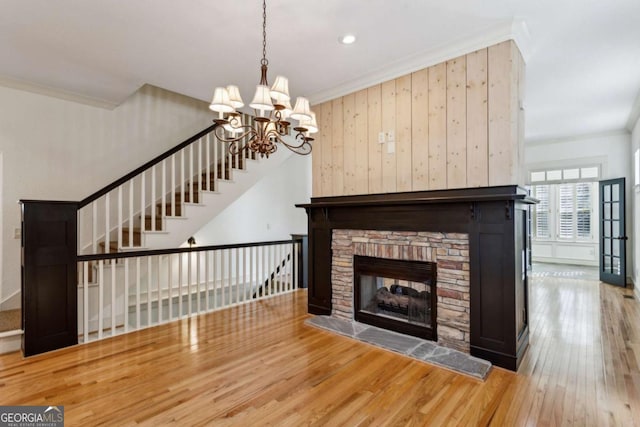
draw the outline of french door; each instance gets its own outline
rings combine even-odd
[[[626,283],[626,243],[627,239],[625,224],[625,178],[617,178],[599,182],[600,206],[599,212],[600,230],[599,276],[601,281],[611,284],[624,287]]]

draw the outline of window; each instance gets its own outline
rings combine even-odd
[[[547,170],[531,171],[529,175],[531,183],[539,183],[552,182],[557,183],[566,182],[587,181],[596,181],[599,177],[600,166],[589,166],[587,167],[578,167],[563,169],[553,169]]]
[[[550,223],[549,219],[550,215],[549,202],[549,185],[538,185],[533,187],[533,196],[540,201],[534,208],[534,224],[535,230],[534,235],[538,238],[550,238]]]
[[[540,201],[533,210],[533,238],[540,239],[582,241],[593,241],[595,237],[593,232],[594,222],[594,205],[597,201],[596,191],[598,183],[592,182],[577,182],[575,183],[551,184],[536,185],[532,186],[532,196]]]

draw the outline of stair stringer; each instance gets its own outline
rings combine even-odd
[[[199,203],[183,203],[183,215],[179,217],[165,216],[165,226],[162,232],[146,231],[142,232],[142,245],[146,250],[175,248],[185,243],[188,238],[194,234],[262,179],[282,165],[293,153],[284,147],[280,147],[280,149],[266,158],[258,160],[244,159],[247,163],[245,170],[232,169],[230,181],[222,180],[217,181],[217,191],[200,191]]]

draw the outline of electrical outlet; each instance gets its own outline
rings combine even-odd
[[[383,143],[385,142],[385,132],[379,132],[378,139],[378,143],[382,144]]]
[[[19,228],[15,228],[14,231],[14,239],[21,239],[21,229]]]
[[[387,145],[387,153],[390,154],[395,153],[395,142],[391,141],[389,141]]]

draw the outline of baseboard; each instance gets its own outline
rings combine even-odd
[[[21,291],[17,290],[11,295],[5,298],[0,304],[0,311],[6,310],[19,309],[21,308]]]

